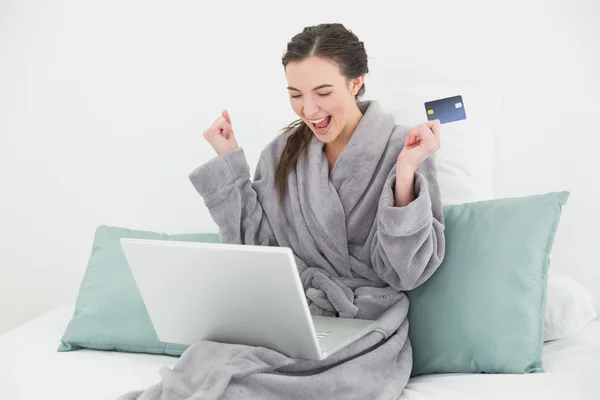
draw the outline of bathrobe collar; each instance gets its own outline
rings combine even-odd
[[[359,102],[359,108],[363,115],[345,148],[338,157],[330,175],[328,161],[324,151],[324,144],[314,134],[311,140],[307,157],[299,157],[297,172],[299,185],[298,190],[301,203],[306,211],[310,210],[311,217],[318,222],[322,229],[316,232],[322,233],[322,237],[315,238],[335,253],[332,264],[338,266],[347,266],[348,271],[338,271],[341,276],[353,277],[349,268],[349,255],[346,228],[346,216],[350,214],[367,189],[385,152],[386,147],[395,126],[395,120],[392,115],[385,113],[377,100]]]

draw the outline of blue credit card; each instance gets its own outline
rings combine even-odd
[[[462,96],[459,95],[438,100],[426,102],[425,107],[428,121],[439,119],[441,124],[462,120],[466,119],[466,113]]]

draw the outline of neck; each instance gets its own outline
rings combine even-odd
[[[350,118],[349,122],[342,130],[342,131],[334,141],[325,144],[325,149],[326,153],[331,154],[336,156],[340,154],[344,149],[350,139],[361,119],[363,115],[356,103],[352,109],[352,114]]]

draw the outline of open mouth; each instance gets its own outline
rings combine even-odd
[[[316,123],[315,123],[311,121],[312,126],[313,124],[314,130],[318,133],[323,134],[328,132],[331,126],[332,116],[328,116],[323,118]]]

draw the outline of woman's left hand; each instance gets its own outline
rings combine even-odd
[[[414,172],[415,172],[422,162],[434,153],[440,148],[440,120],[436,120],[424,122],[418,125],[409,130],[406,139],[405,144],[397,160],[397,167]]]

